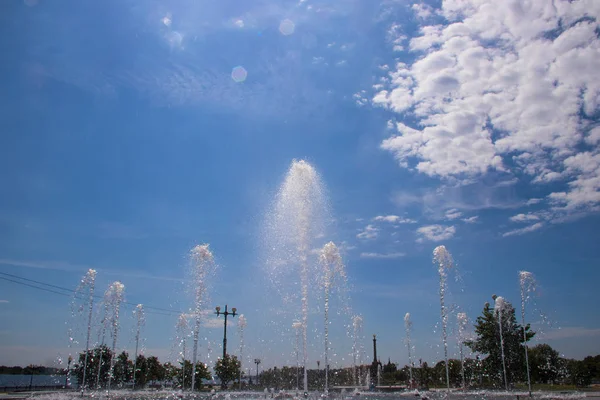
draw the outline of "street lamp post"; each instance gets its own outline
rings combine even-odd
[[[226,352],[227,340],[227,318],[230,314],[233,318],[234,317],[239,314],[236,314],[237,309],[236,308],[232,308],[232,312],[228,312],[228,308],[227,304],[225,307],[225,311],[221,312],[221,307],[217,305],[215,314],[218,316],[220,315],[224,315],[224,327],[223,350],[223,362],[226,362],[227,350]],[[225,383],[223,382],[222,381],[221,386],[224,390],[225,388]]]
[[[227,342],[227,318],[230,314],[233,318],[234,317],[239,314],[236,313],[237,309],[236,308],[232,308],[232,312],[228,312],[228,307],[226,304],[224,312],[219,311],[222,309],[218,306],[216,307],[216,311],[215,313],[217,316],[222,315],[224,315],[224,329],[223,350],[223,359],[225,359],[227,354],[226,350]]]
[[[261,360],[257,358],[253,360],[256,365],[256,384],[258,387],[259,378],[258,371],[258,367],[261,362]]]

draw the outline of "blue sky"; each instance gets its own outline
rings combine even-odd
[[[381,357],[406,364],[403,318],[407,311],[413,316],[416,358],[440,360],[438,277],[430,257],[435,246],[445,244],[456,260],[458,280],[450,281],[450,302],[474,320],[493,292],[519,304],[518,270],[530,270],[540,283],[527,316],[540,332],[537,342],[547,342],[569,358],[600,353],[600,316],[590,310],[600,275],[597,251],[600,198],[600,86],[599,4],[593,0],[518,3],[479,0],[430,2],[346,0],[334,2],[318,1],[106,1],[102,3],[30,0],[3,3],[0,77],[2,85],[0,155],[0,272],[73,289],[88,268],[97,268],[99,294],[115,279],[124,282],[127,301],[173,310],[168,316],[149,312],[144,330],[146,353],[170,358],[178,311],[188,310],[191,301],[184,290],[188,251],[196,244],[209,242],[219,265],[210,289],[210,304],[236,306],[249,320],[245,338],[247,359],[262,358],[265,366],[295,362],[291,325],[296,313],[278,300],[264,269],[264,220],[292,159],[304,158],[314,165],[326,186],[333,220],[324,240],[334,240],[342,249],[351,288],[351,311],[364,315],[364,344],[370,361],[370,334],[378,333]],[[81,348],[82,332],[77,330],[79,344],[68,350],[69,298],[0,279],[0,364],[49,363]],[[348,315],[335,315],[332,322],[333,364],[349,366],[351,346],[346,330]],[[199,359],[211,361],[220,353],[221,321],[207,319],[202,329]],[[132,350],[132,306],[125,307],[119,347]],[[312,335],[309,362],[322,358],[319,334]],[[314,303],[310,317],[310,332],[322,330],[320,310]],[[237,349],[239,336],[234,328],[230,334],[230,349]],[[243,68],[245,77],[240,83],[231,77]],[[456,351],[454,327],[450,349]]]

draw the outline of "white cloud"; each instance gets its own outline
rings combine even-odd
[[[477,223],[479,217],[477,216],[471,216],[473,217],[463,218],[462,221],[469,224]]]
[[[600,143],[600,126],[594,127],[596,128],[591,129],[586,138],[585,137],[585,142],[590,145],[596,145]]]
[[[8,300],[0,299],[0,304],[6,304],[10,302]]]
[[[510,217],[510,221],[515,222],[523,222],[536,221],[540,219],[539,216],[531,213],[525,214],[521,213],[514,216]]]
[[[401,217],[396,215],[381,215],[373,218],[374,221],[381,221],[399,224],[405,224],[416,223],[416,221],[412,219],[406,218]]]
[[[451,210],[447,210],[445,214],[445,218],[448,220],[454,220],[461,217],[463,214],[456,209],[449,209]]]
[[[392,153],[402,168],[409,168],[430,176],[444,178],[472,178],[494,171],[515,173],[535,183],[568,180],[566,190],[549,194],[551,205],[557,212],[566,214],[596,209],[600,202],[600,150],[585,147],[600,145],[600,127],[594,126],[592,119],[600,110],[600,80],[596,78],[600,65],[600,40],[597,34],[600,18],[600,2],[595,0],[561,1],[498,2],[493,0],[443,0],[440,9],[431,11],[418,5],[412,7],[423,18],[434,12],[446,18],[444,24],[422,26],[419,36],[410,39],[410,50],[424,54],[411,64],[399,63],[388,73],[386,86],[372,95],[372,103],[398,113],[409,113],[417,119],[415,124],[396,123],[396,134],[381,143],[381,148]]]
[[[360,239],[375,239],[378,235],[379,229],[374,226],[369,224],[365,227],[363,231],[359,233],[356,237]]]
[[[214,329],[218,328],[222,329],[224,325],[224,323],[223,319],[220,319],[216,317],[210,317],[201,320],[201,324],[202,326],[210,329]],[[235,320],[233,319],[228,319],[228,326],[231,325],[235,325]]]
[[[392,24],[387,33],[388,41],[393,45],[393,51],[397,52],[405,50],[404,42],[409,38],[407,36],[401,33],[402,29],[401,25],[397,24]]]
[[[575,177],[573,181],[569,182],[569,191],[555,192],[549,195],[550,200],[559,208],[563,210],[572,211],[587,207],[597,207],[600,202],[600,147],[593,152],[587,152],[581,153],[571,156],[564,160],[564,165],[567,167],[565,173]]]
[[[532,232],[539,229],[543,227],[545,225],[541,222],[539,222],[532,225],[528,226],[524,228],[512,230],[504,233],[501,235],[504,237],[512,236],[517,235],[521,235],[527,233]]]
[[[564,327],[546,332],[541,332],[540,338],[547,340],[560,339],[571,338],[592,337],[596,337],[600,336],[600,328],[571,327]]]
[[[542,202],[542,199],[538,198],[530,198],[526,203],[526,205],[534,205],[539,203]]]
[[[366,258],[383,259],[391,259],[400,258],[406,255],[405,254],[405,253],[398,252],[390,253],[380,253],[368,252],[364,252],[360,254],[361,259],[362,258]]]
[[[455,226],[445,226],[436,224],[436,225],[423,226],[417,229],[417,234],[420,236],[418,240],[420,242],[427,240],[436,242],[449,239],[453,237],[456,231]]]
[[[412,9],[416,16],[417,16],[422,19],[426,19],[433,15],[434,11],[432,7],[426,4],[422,3],[412,4]]]

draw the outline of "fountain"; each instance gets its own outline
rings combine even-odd
[[[406,332],[406,342],[408,351],[409,369],[409,386],[412,387],[413,383],[413,370],[412,372],[413,364],[412,357],[411,338],[412,322],[410,318],[412,316],[407,312],[404,317],[405,328]]]
[[[360,378],[357,374],[357,358],[362,365],[362,361],[360,355],[360,351],[357,343],[360,335],[362,337],[362,328],[363,318],[359,315],[352,316],[353,330],[353,382],[356,387],[360,384]]]
[[[309,307],[309,296],[323,295],[324,327],[324,397],[330,396],[330,350],[330,323],[333,292],[345,288],[346,274],[339,249],[332,241],[317,250],[314,241],[322,237],[327,214],[327,209],[319,176],[311,165],[303,161],[294,161],[277,196],[274,209],[269,222],[270,275],[278,289],[289,294],[283,299],[299,301],[298,319],[291,324],[295,334],[296,390],[300,388],[300,356],[301,350],[304,391],[308,391],[307,374],[307,335]],[[188,318],[193,318],[192,392],[195,388],[199,332],[201,317],[205,312],[208,280],[215,270],[214,258],[207,244],[195,246],[190,252],[191,276],[190,284],[193,290],[194,301],[191,314],[180,314],[177,326],[177,339],[181,350],[182,370],[181,388],[185,390],[186,347],[186,340],[190,333]],[[450,389],[448,354],[448,270],[454,267],[452,257],[444,245],[433,250],[433,262],[438,268],[441,323],[445,365],[446,387]],[[108,327],[113,340],[108,385],[109,393],[114,370],[119,320],[119,308],[123,301],[124,285],[115,281],[104,294],[104,315],[101,328],[103,352],[109,352],[104,344]],[[367,387],[379,385],[381,378],[380,363],[376,355],[376,337],[373,338],[374,354],[371,373],[363,374],[357,371],[357,364],[362,364],[360,346],[363,317],[355,314],[352,318],[353,334],[352,355],[352,381],[355,386],[366,383]],[[504,386],[507,391],[511,370],[511,351],[509,311],[513,312],[512,306],[502,297],[494,296],[494,309],[500,336],[500,348]],[[86,351],[83,374],[85,383],[93,308],[96,271],[89,270],[77,291],[80,299],[84,293],[89,312]],[[531,395],[525,320],[525,308],[531,292],[535,291],[535,280],[530,272],[520,271],[521,307],[527,369],[528,387]],[[466,313],[460,312],[456,315],[461,368],[462,388],[466,389],[465,365],[469,360],[465,360],[464,351],[468,321]],[[407,311],[404,318],[408,356],[409,388],[415,387],[414,355],[411,340],[413,324]],[[141,330],[144,325],[144,307],[139,303],[134,312],[137,321],[135,335],[135,355],[133,381],[135,389],[138,354]],[[241,314],[237,326],[240,338],[239,357],[243,363],[246,318]],[[279,284],[286,273],[294,277],[288,281],[283,280],[284,284],[299,284],[293,291]],[[264,390],[274,398],[291,398],[289,393]],[[420,363],[421,381],[428,382],[426,364]],[[217,394],[213,390],[211,398],[236,398],[230,394]],[[240,364],[239,388],[242,389],[241,373],[243,369]],[[317,362],[317,376],[321,373],[319,360]],[[435,394],[428,394],[426,398],[438,398]],[[91,359],[89,366],[95,365],[95,360]],[[155,398],[150,395],[141,394],[146,398]],[[105,375],[108,362],[104,361]],[[258,366],[260,360],[256,359],[258,380]],[[388,396],[378,393],[377,398]],[[97,387],[101,369],[99,365]],[[439,393],[447,398],[451,394]],[[498,354],[494,348],[494,358]],[[346,392],[342,389],[342,399]],[[99,363],[103,362],[101,353]],[[499,366],[494,369],[500,372]]]
[[[202,309],[206,299],[207,291],[207,279],[214,273],[215,267],[214,258],[209,248],[208,244],[196,245],[190,252],[191,268],[192,280],[191,278],[192,289],[194,296],[194,309],[193,313],[194,317],[193,343],[192,358],[192,375],[191,390],[194,391],[195,387],[195,383],[197,356],[198,340]]]
[[[534,277],[532,273],[527,271],[519,271],[520,292],[521,298],[521,305],[522,325],[524,342],[525,352],[526,367],[528,388],[529,395],[531,396],[531,390],[530,369],[528,355],[527,335],[526,331],[525,316],[525,309],[526,303],[529,298],[529,294],[536,290],[536,283]]]
[[[176,336],[177,344],[181,349],[180,353],[181,359],[182,374],[181,389],[184,390],[185,386],[185,377],[186,343],[186,338],[188,334],[189,326],[188,322],[187,315],[183,313],[179,315],[178,321],[176,327]]]
[[[81,388],[82,394],[85,389],[85,386],[88,362],[88,357],[90,342],[94,301],[94,294],[96,274],[96,270],[93,269],[89,269],[81,281],[75,292],[75,296],[82,296],[87,299],[87,307],[88,311],[87,320],[86,346],[84,358],[83,372],[83,376]]]
[[[315,263],[309,261],[311,245],[314,239],[323,234],[323,226],[327,212],[327,208],[323,193],[323,186],[317,173],[311,165],[303,160],[298,161],[294,160],[277,195],[273,209],[268,217],[267,226],[267,244],[270,255],[267,263],[269,270],[269,275],[275,287],[282,293],[284,300],[290,301],[289,294],[298,292],[293,289],[285,290],[283,280],[285,274],[294,273],[300,281],[300,309],[302,328],[303,358],[303,384],[304,392],[308,392],[307,363],[307,334],[309,303],[309,279],[318,275]],[[293,268],[281,268],[290,264]]]
[[[346,280],[346,274],[338,248],[333,242],[328,242],[321,250],[320,257],[320,261],[323,268],[323,276],[322,283],[324,291],[324,328],[325,350],[325,386],[324,391],[327,396],[329,389],[328,383],[329,365],[329,335],[328,331],[329,327],[329,299],[332,286],[336,278],[344,283]]]
[[[112,331],[112,352],[110,362],[110,369],[107,389],[109,393],[112,379],[115,360],[115,354],[119,328],[119,321],[120,307],[123,300],[124,290],[124,285],[120,282],[117,281],[112,283],[106,291],[104,297],[104,301],[108,308],[108,318]]]
[[[300,390],[299,389],[299,367],[300,369],[299,362],[299,341],[300,335],[302,328],[302,323],[299,321],[295,321],[292,323],[292,327],[295,331],[295,346],[296,368],[296,391]]]
[[[466,328],[468,323],[468,319],[466,313],[457,313],[458,332],[458,336],[460,357],[461,368],[462,388],[465,389],[465,377],[464,358],[463,349],[466,338],[465,336]]]
[[[244,339],[244,331],[247,325],[247,322],[244,314],[241,314],[238,319],[238,324],[237,324],[240,340],[239,359],[240,363],[239,382],[239,389],[242,390],[242,381],[243,361]]]
[[[445,246],[442,245],[435,248],[433,252],[434,256],[433,259],[434,263],[438,265],[438,270],[440,278],[440,287],[439,292],[441,308],[442,336],[443,336],[444,354],[446,377],[447,390],[450,391],[449,373],[448,356],[447,333],[448,312],[445,303],[445,295],[447,290],[447,286],[446,282],[447,274],[446,270],[452,267],[453,263],[450,253],[446,250]]]
[[[503,371],[503,377],[506,391],[508,391],[508,384],[506,367],[504,346],[503,327],[503,321],[502,321],[504,310],[506,309],[507,305],[503,297],[494,295],[493,297],[495,301],[494,309],[497,315],[499,328],[500,342],[501,352],[501,356]]]
[[[105,299],[103,306],[103,315],[102,319],[100,323],[101,327],[101,334],[100,332],[101,339],[100,352],[99,356],[97,373],[96,378],[96,384],[95,386],[97,390],[100,388],[100,378],[103,360],[103,356],[105,340],[107,324],[108,322],[109,304]]]
[[[136,378],[137,364],[138,353],[140,336],[141,327],[145,324],[145,319],[143,305],[138,303],[134,311],[134,316],[136,319],[137,326],[136,324],[135,347],[134,359],[133,380],[133,389],[135,389]]]

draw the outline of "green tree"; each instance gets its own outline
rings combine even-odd
[[[176,382],[176,380],[177,376],[181,374],[181,370],[169,362],[167,362],[163,364],[164,376],[164,381],[172,383]]]
[[[147,357],[147,366],[148,372],[147,379],[153,383],[164,380],[165,375],[165,371],[163,367],[158,358],[154,356]]]
[[[475,325],[476,339],[464,343],[473,350],[485,356],[482,362],[485,375],[489,377],[493,384],[500,387],[503,385],[503,371],[499,322],[499,314],[486,302],[481,316],[478,317]],[[502,313],[502,330],[507,377],[508,384],[510,384],[524,377],[525,368],[524,355],[524,346],[523,327],[517,323],[514,308],[509,302],[505,300],[505,307]],[[529,324],[525,328],[527,341],[534,337],[535,333],[531,331]]]
[[[222,387],[226,387],[229,382],[235,380],[239,375],[241,364],[235,355],[225,355],[225,358],[221,358],[216,361],[214,369],[216,376],[220,379]]]
[[[546,344],[539,344],[529,349],[528,354],[529,358],[531,381],[538,383],[543,383],[547,384],[556,383],[560,376],[561,368],[561,361],[559,353],[550,346]]]
[[[71,371],[72,375],[76,377],[79,384],[89,388],[96,388],[96,384],[102,387],[106,385],[109,375],[112,352],[106,345],[102,345],[88,351],[88,358],[85,383],[83,381],[83,374],[85,358],[85,351],[79,354],[78,362]]]
[[[429,386],[432,382],[432,372],[430,367],[429,367],[427,362],[423,362],[419,368],[418,367],[417,378],[419,383],[419,387],[424,388],[428,388]],[[412,372],[415,373],[415,371]]]
[[[133,373],[133,364],[131,360],[129,360],[127,352],[124,351],[118,355],[115,361],[113,372],[113,382],[116,384],[121,386],[127,382],[131,381]]]
[[[135,365],[135,388],[144,388],[148,381],[149,372],[148,359],[144,355],[140,354],[137,357]]]
[[[584,358],[583,362],[586,366],[592,376],[592,379],[599,380],[600,380],[600,355],[595,355],[597,356],[588,356]]]
[[[183,375],[180,368],[177,370],[177,374],[174,380],[177,385],[183,388],[191,388],[192,376],[192,363],[188,360],[184,360],[183,365],[180,361],[180,365],[182,365],[183,371]],[[206,364],[198,362],[196,365],[195,389],[199,390],[203,384],[202,379],[211,379],[211,375]]]
[[[383,385],[392,385],[396,383],[396,378],[397,366],[395,363],[391,363],[391,359],[388,359],[388,363],[384,364],[382,368],[381,380]]]
[[[455,359],[448,360],[449,370],[449,375],[450,385],[454,387],[461,386],[462,382],[461,367],[460,361]],[[446,386],[446,376],[445,361],[439,361],[434,367],[432,372],[433,374],[432,378],[434,382],[438,385],[443,387]]]
[[[585,387],[590,385],[592,380],[592,372],[589,367],[590,366],[583,361],[575,360],[567,360],[567,365],[568,375],[570,383],[575,385],[579,387]]]

